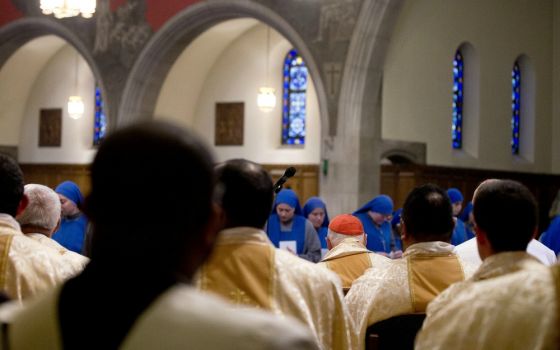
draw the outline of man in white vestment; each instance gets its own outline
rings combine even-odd
[[[473,200],[476,240],[482,264],[472,278],[452,286],[435,299],[428,307],[426,320],[416,340],[416,349],[556,349],[559,333],[558,296],[551,270],[525,251],[537,229],[537,206],[534,197],[526,187],[514,180],[486,180],[476,189]]]
[[[8,297],[21,302],[25,299],[37,296],[46,292],[67,279],[72,275],[59,253],[24,235],[19,224],[15,219],[16,215],[23,212],[28,204],[28,199],[24,194],[24,184],[23,175],[16,161],[7,155],[0,154],[0,289]]]
[[[91,261],[82,273],[47,295],[37,300],[12,317],[8,327],[3,329],[4,342],[8,342],[11,349],[184,349],[317,349],[310,332],[296,320],[279,318],[258,310],[238,310],[210,296],[203,295],[188,283],[211,251],[218,228],[217,218],[219,210],[213,203],[214,182],[212,157],[204,143],[193,134],[172,124],[151,121],[119,129],[107,137],[100,146],[91,168],[91,192],[86,200],[86,212],[93,225]]]
[[[367,236],[364,231],[361,221],[355,216],[348,214],[343,214],[337,216],[329,223],[327,237],[328,252],[319,264],[326,267],[336,273],[341,279],[344,293],[347,293],[354,281],[362,275],[368,269],[375,265],[382,269],[382,265],[388,263],[390,259],[382,255],[369,251],[366,247],[366,242]]]
[[[223,191],[221,205],[224,215],[225,229],[219,233],[216,246],[210,258],[202,267],[197,278],[199,289],[219,295],[233,303],[268,310],[278,315],[290,315],[308,326],[315,336],[317,342],[322,349],[353,349],[353,342],[351,324],[343,298],[340,281],[334,273],[283,250],[277,249],[271,243],[263,229],[272,207],[273,197],[273,185],[269,174],[259,165],[243,159],[234,159],[218,165],[216,171],[219,189]]]
[[[70,278],[83,270],[89,259],[79,254],[67,249],[51,238],[53,234],[58,228],[61,218],[61,206],[59,197],[55,191],[46,186],[38,184],[27,184],[24,188],[24,194],[28,199],[28,204],[24,211],[15,218],[19,222],[22,231],[26,236],[55,251],[62,257],[64,262],[59,270],[59,272]]]
[[[553,250],[552,250],[537,240],[533,238],[529,243],[526,250],[528,254],[532,255],[544,264],[550,266],[557,262],[557,258]],[[476,238],[473,238],[455,247],[456,249],[456,253],[464,260],[476,266],[480,266],[482,263],[478,250]]]
[[[454,252],[454,247],[449,243],[454,225],[451,203],[445,191],[434,185],[428,184],[416,188],[409,194],[403,206],[401,238],[405,249],[402,259],[393,260],[389,264],[378,267],[374,266],[354,282],[346,298],[357,334],[360,347],[363,349],[367,327],[394,316],[416,313],[424,313],[428,303],[451,284],[464,280],[474,272],[474,268],[462,261]]]

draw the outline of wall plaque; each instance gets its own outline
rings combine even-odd
[[[232,103],[216,103],[215,132],[215,145],[220,146],[239,145],[243,145],[244,131],[244,102],[234,102]]]
[[[62,115],[62,109],[40,109],[39,130],[39,147],[61,147],[61,137]]]

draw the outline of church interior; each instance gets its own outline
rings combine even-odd
[[[144,121],[163,120],[192,130],[205,141],[218,163],[240,158],[262,165],[275,182],[292,166],[296,174],[285,181],[284,188],[293,190],[302,205],[309,199],[320,197],[327,205],[330,218],[367,208],[373,198],[392,197],[391,209],[402,208],[413,189],[428,183],[459,190],[464,207],[470,202],[478,186],[486,179],[512,179],[525,185],[536,199],[538,224],[536,239],[559,213],[560,187],[560,2],[555,0],[185,0],[86,0],[90,12],[60,13],[46,8],[58,1],[0,0],[0,152],[15,157],[27,182],[54,187],[66,180],[74,182],[85,196],[91,191],[91,165],[106,137],[119,130]],[[405,246],[393,249],[390,258],[401,258]],[[468,269],[457,263],[454,271],[462,271],[460,280],[468,276]],[[393,218],[392,209],[381,221]],[[349,348],[334,345],[323,348]]]
[[[555,1],[528,2],[394,1],[385,2],[356,0],[315,2],[289,1],[277,6],[270,2],[177,1],[172,5],[150,1],[100,1],[94,18],[56,18],[42,14],[35,2],[3,0],[0,15],[0,88],[2,100],[0,138],[2,149],[16,155],[31,180],[53,186],[64,178],[72,178],[87,192],[87,165],[95,154],[99,139],[121,125],[147,118],[166,119],[196,129],[212,146],[218,160],[241,157],[263,164],[278,178],[289,165],[300,169],[289,185],[304,199],[317,195],[326,198],[335,213],[348,212],[378,193],[390,194],[400,205],[413,185],[429,181],[461,189],[470,197],[479,180],[492,176],[522,179],[534,190],[543,208],[550,205],[559,187],[560,159],[558,108],[558,7]],[[285,128],[283,66],[291,49],[304,61],[306,79],[302,144],[288,144],[282,135]],[[459,130],[461,145],[452,144],[455,53],[461,52],[464,68]],[[511,74],[515,63],[522,70],[517,150],[512,152],[512,89]],[[276,106],[268,112],[257,106],[257,92],[265,86],[275,89]],[[78,120],[70,117],[66,107],[69,96],[81,96],[84,110]],[[218,122],[218,104],[238,103],[237,116]],[[47,117],[59,120],[48,127]],[[39,138],[52,136],[51,144]]]

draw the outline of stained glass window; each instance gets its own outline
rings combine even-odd
[[[306,127],[306,94],[308,83],[308,70],[302,58],[294,48],[287,53],[284,63],[283,72],[283,92],[282,127],[282,144],[291,145],[301,145],[305,143]]]
[[[516,155],[519,154],[520,128],[520,113],[521,91],[521,74],[518,62],[515,62],[512,72],[512,116],[511,123],[512,131],[511,148],[512,154]]]
[[[462,149],[462,132],[463,110],[463,99],[464,83],[463,79],[464,75],[464,67],[463,56],[459,48],[455,55],[453,63],[453,100],[452,105],[453,109],[452,114],[452,147],[455,149]]]
[[[94,134],[93,141],[94,145],[98,145],[105,136],[107,123],[104,109],[104,105],[100,88],[96,84],[95,91],[95,105],[94,128]]]

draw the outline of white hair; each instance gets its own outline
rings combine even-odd
[[[364,233],[357,235],[348,235],[337,233],[333,231],[329,228],[328,231],[327,237],[331,243],[332,247],[334,247],[338,245],[342,240],[349,238],[354,238],[358,239],[364,244],[365,233]]]
[[[61,216],[61,205],[59,197],[53,190],[46,186],[38,184],[29,184],[24,186],[24,193],[27,197],[29,201],[28,205],[22,213],[17,218],[17,220],[21,226],[34,226],[51,231],[55,229]]]

